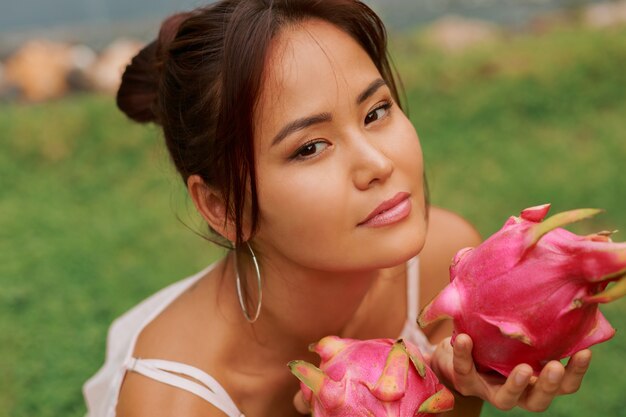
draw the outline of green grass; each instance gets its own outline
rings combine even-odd
[[[185,196],[184,187],[170,166],[157,129],[130,124],[114,107],[111,98],[96,96],[75,96],[46,105],[0,105],[0,410],[12,417],[82,416],[85,411],[80,391],[81,384],[102,364],[106,330],[111,320],[162,286],[198,270],[216,258],[221,252],[188,230],[184,223],[196,230],[203,230]],[[623,169],[626,156],[626,71],[626,30],[591,32],[580,30],[559,30],[540,38],[523,37],[458,56],[447,56],[424,47],[416,37],[397,41],[397,63],[406,82],[410,112],[423,144],[433,203],[458,211],[474,223],[485,236],[494,232],[508,216],[530,205],[552,201],[554,211],[586,206],[606,208],[606,213],[572,228],[581,234],[601,229],[626,229],[626,176]],[[623,416],[626,304],[623,300],[603,309],[615,327],[621,330],[614,340],[594,348],[592,367],[579,394],[557,400],[544,416]],[[531,415],[520,410],[504,414],[487,406],[484,416]]]
[[[409,110],[423,144],[430,188],[433,203],[454,209],[472,221],[485,236],[495,232],[509,215],[516,214],[523,208],[547,202],[553,203],[552,212],[581,207],[599,207],[607,211],[593,220],[574,225],[570,229],[580,233],[626,228],[626,88],[626,73],[619,62],[626,62],[626,31],[589,32],[562,28],[544,37],[522,37],[503,44],[488,46],[461,56],[445,55],[425,48],[418,37],[406,40],[399,45],[397,64],[407,86]],[[622,300],[603,309],[613,326],[621,330],[611,342],[594,347],[594,360],[581,391],[574,396],[558,398],[544,415],[555,417],[588,416],[624,416],[623,397],[626,387],[624,354],[626,350],[626,302]],[[532,414],[519,410],[505,413],[488,406],[483,416],[522,416]],[[618,233],[615,240],[625,241],[624,233]]]
[[[218,251],[188,231],[175,217],[176,212],[185,220],[187,211],[182,186],[169,166],[156,129],[131,125],[114,109],[110,97],[74,97],[56,103],[32,106],[4,106],[0,111],[0,135],[3,139],[0,154],[0,229],[3,236],[0,242],[0,361],[0,407],[12,416],[77,416],[85,414],[79,390],[86,377],[97,369],[103,360],[106,329],[113,319],[138,301],[176,278],[195,272],[218,255]]]

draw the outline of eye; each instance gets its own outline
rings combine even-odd
[[[307,159],[311,158],[315,156],[321,152],[329,146],[328,142],[322,141],[313,141],[305,144],[297,150],[294,154],[291,159]]]
[[[380,120],[387,116],[388,112],[392,105],[392,102],[384,102],[369,113],[367,115],[365,118],[365,124],[367,125],[375,121]]]

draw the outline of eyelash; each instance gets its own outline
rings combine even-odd
[[[366,125],[368,124],[367,119],[370,115],[375,113],[380,110],[385,110],[386,112],[383,116],[373,121],[381,120],[389,115],[388,114],[388,110],[393,106],[393,102],[391,101],[384,101],[382,104],[377,107],[367,114],[366,119]]]
[[[290,160],[304,160],[309,159],[315,156],[316,155],[306,156],[302,156],[301,153],[312,146],[312,145],[323,144],[327,144],[327,142],[322,140],[313,140],[306,143],[297,149],[294,154],[290,157]]]
[[[326,144],[328,145],[326,141],[318,140],[312,140],[299,147],[289,159],[292,160],[304,160],[309,159],[315,156],[316,154],[309,156],[302,156],[301,153],[313,145],[322,144]],[[366,115],[366,125],[368,125],[367,120],[368,117],[373,114],[380,110],[385,110],[386,112],[383,116],[369,123],[371,123],[386,118],[388,115],[388,111],[393,105],[393,101],[385,101],[371,111]]]

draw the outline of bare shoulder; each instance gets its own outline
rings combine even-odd
[[[477,230],[465,219],[459,215],[451,211],[438,207],[430,207],[429,220],[429,227],[426,238],[426,241],[423,254],[436,257],[443,256],[448,258],[446,262],[450,260],[458,250],[465,247],[478,245],[481,241],[481,237]]]
[[[120,417],[177,417],[182,415],[192,417],[225,417],[224,413],[203,399],[189,392],[167,385],[132,372],[127,372],[119,396],[116,413]]]
[[[159,314],[140,331],[132,355],[137,358],[153,358],[167,360],[192,366],[205,372],[230,388],[223,367],[217,366],[221,361],[217,353],[220,348],[219,341],[223,339],[225,326],[221,325],[221,321],[212,319],[217,313],[212,309],[213,305],[207,302],[217,290],[213,286],[217,284],[215,279],[201,279],[178,296]],[[126,372],[118,397],[117,415],[121,417],[173,417],[177,416],[204,417],[225,417],[224,413],[202,398],[188,391],[162,383],[132,371]],[[175,374],[192,382],[198,384],[196,380],[181,374]],[[217,267],[208,274],[207,278],[215,277]]]
[[[449,282],[449,266],[456,253],[463,248],[477,246],[482,240],[479,233],[467,220],[455,213],[438,207],[431,207],[429,214],[429,225],[424,246],[420,254],[420,272],[423,278],[420,283],[420,306],[424,306],[438,294]],[[431,340],[435,342],[448,335],[451,330],[451,323],[440,322],[424,330]]]

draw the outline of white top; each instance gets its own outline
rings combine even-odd
[[[97,373],[84,384],[83,391],[88,411],[87,417],[115,417],[119,392],[126,371],[132,371],[161,382],[190,392],[202,398],[224,412],[229,417],[245,417],[240,411],[218,381],[199,369],[182,363],[156,359],[139,359],[132,356],[138,336],[144,328],[179,296],[213,268],[215,263],[197,273],[165,288],[145,300],[115,320],[111,326],[107,337],[106,358],[104,364]],[[434,349],[416,322],[419,309],[419,263],[417,256],[407,262],[407,318],[403,329],[399,337],[415,344],[424,352],[431,353]],[[178,375],[188,376],[199,382],[192,381]]]

